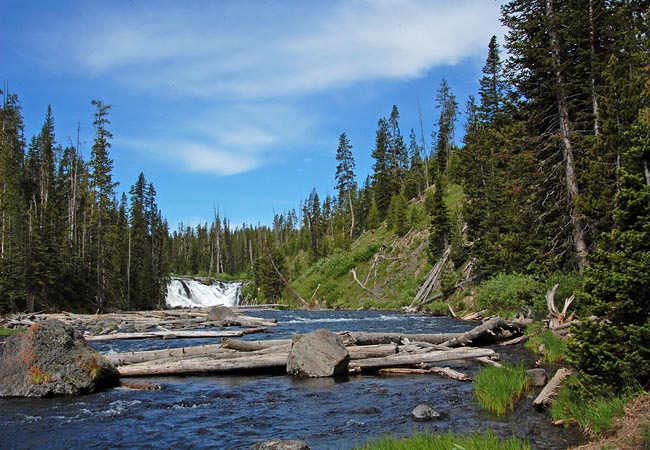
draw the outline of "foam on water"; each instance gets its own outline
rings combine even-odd
[[[242,282],[226,282],[216,281],[209,285],[207,285],[197,280],[190,278],[172,278],[168,286],[166,301],[168,307],[199,308],[221,305],[228,306],[237,306],[242,286]]]

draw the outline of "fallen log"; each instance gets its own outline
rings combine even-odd
[[[256,351],[284,344],[291,343],[291,339],[245,341],[224,337],[221,341],[221,347],[244,352],[249,352]]]
[[[560,387],[563,382],[572,372],[568,369],[564,368],[560,368],[555,374],[552,378],[542,390],[535,400],[533,401],[533,405],[539,407],[546,406],[550,401],[552,396],[554,396],[557,391]]]
[[[217,359],[206,357],[195,358],[165,362],[147,363],[121,366],[116,368],[122,377],[156,376],[163,375],[181,375],[211,373],[225,373],[245,371],[255,371],[286,370],[287,359],[288,353],[274,353],[270,354],[246,354],[236,358],[223,358]]]
[[[390,368],[380,369],[377,373],[384,375],[391,375],[395,374],[399,375],[403,374],[407,375],[412,374],[434,374],[460,381],[471,381],[471,377],[468,375],[454,370],[447,367],[442,368],[440,367],[432,367],[428,368]]]
[[[117,366],[132,364],[137,364],[157,360],[169,358],[187,358],[199,356],[207,356],[221,353],[226,354],[231,354],[235,350],[230,350],[222,347],[221,344],[211,344],[209,345],[195,346],[156,350],[133,352],[109,354],[103,355]]]
[[[237,331],[186,331],[182,330],[172,331],[156,331],[128,333],[118,333],[103,335],[96,335],[84,336],[87,341],[125,340],[130,339],[159,339],[163,338],[170,339],[214,338],[231,337],[240,337],[247,334],[265,331],[264,327],[263,328],[250,329]]]
[[[395,343],[400,344],[404,342],[424,342],[432,344],[441,344],[452,339],[461,337],[463,333],[416,334],[392,333],[358,332],[351,332],[347,331],[338,333],[346,345],[371,345]]]
[[[435,351],[423,353],[409,354],[400,354],[379,358],[371,358],[356,360],[350,363],[350,370],[354,372],[378,370],[384,368],[396,367],[413,365],[423,363],[431,363],[444,361],[474,359],[474,358],[494,356],[496,353],[491,349],[462,348],[448,351]]]
[[[470,344],[475,345],[484,342],[493,342],[503,338],[504,331],[510,335],[506,337],[519,336],[523,331],[525,326],[516,322],[509,322],[499,317],[494,317],[469,331],[451,339],[441,344],[450,347],[461,347]]]
[[[530,338],[530,335],[523,335],[513,339],[502,342],[497,345],[503,346],[507,346],[514,345],[524,342]]]

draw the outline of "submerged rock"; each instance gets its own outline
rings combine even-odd
[[[437,420],[441,418],[441,414],[429,406],[424,404],[420,404],[412,411],[412,415],[415,421],[428,421]]]
[[[262,442],[257,444],[253,446],[251,450],[310,450],[306,443],[301,441],[289,440],[272,440],[270,441]]]
[[[347,372],[350,357],[348,352],[338,336],[330,331],[325,329],[320,329],[299,337],[294,340],[288,359],[287,366],[287,373],[296,377],[309,378],[326,377],[339,375]]]
[[[48,320],[41,323],[36,323],[24,332],[10,337],[6,342],[0,358],[0,397],[40,397],[87,394],[103,389],[119,385],[119,374],[114,365],[88,345],[80,334],[70,326],[56,320]]]

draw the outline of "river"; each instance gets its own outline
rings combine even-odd
[[[561,449],[584,441],[579,431],[551,426],[547,413],[531,409],[532,398],[524,399],[516,409],[503,418],[498,418],[479,409],[472,400],[472,383],[444,379],[433,375],[386,376],[359,375],[332,379],[298,380],[280,374],[275,375],[164,377],[140,379],[134,381],[161,385],[161,390],[139,390],[118,388],[85,397],[37,399],[0,399],[0,449],[27,448],[31,449],[178,448],[249,449],[257,442],[270,439],[302,439],[314,450],[349,449],[386,434],[405,435],[417,430],[468,433],[490,429],[502,436],[516,435],[528,440],[534,449]],[[461,332],[477,325],[446,318],[388,312],[346,311],[258,311],[249,315],[278,319],[279,326],[262,335],[248,335],[248,339],[278,339],[324,327],[331,330],[403,332],[418,333]],[[214,343],[214,340],[177,340],[98,341],[92,345],[100,352],[118,352]],[[426,423],[413,422],[410,412],[420,403],[426,403],[443,414],[442,420]],[[510,349],[500,347],[496,350],[507,360],[534,359],[519,347]],[[477,365],[460,363],[450,366],[470,374],[476,373]]]

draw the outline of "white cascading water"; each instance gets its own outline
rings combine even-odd
[[[230,282],[214,281],[211,285],[207,285],[197,280],[190,278],[172,278],[168,285],[166,301],[168,307],[199,308],[208,307],[217,305],[232,306],[237,306],[239,301],[241,290],[243,283],[239,282]]]

